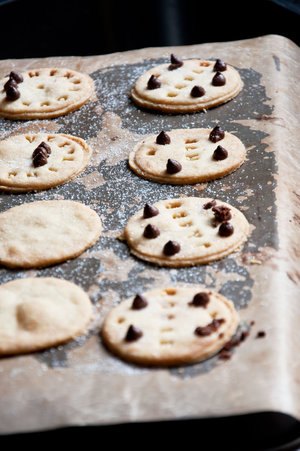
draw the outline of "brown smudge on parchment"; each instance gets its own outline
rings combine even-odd
[[[138,274],[137,276],[138,278],[142,278],[149,279],[149,283],[148,281],[144,286],[146,291],[147,290],[168,286],[172,284],[171,281],[170,273],[166,272],[158,271],[150,269],[146,269]]]
[[[95,275],[95,281],[109,280],[114,281],[125,281],[128,279],[128,275],[132,268],[134,267],[135,263],[134,261],[130,259],[122,260],[116,255],[112,249],[105,249],[103,250],[88,252],[83,253],[79,258],[95,258],[101,260],[102,269],[100,274]]]
[[[112,112],[108,112],[103,115],[102,129],[96,138],[92,138],[87,142],[97,151],[93,154],[90,165],[97,166],[104,160],[106,160],[106,165],[111,166],[127,159],[134,145],[143,138],[143,135],[133,134],[129,130],[122,128],[122,119],[116,114]]]
[[[13,136],[21,134],[49,133],[50,134],[57,133],[61,127],[59,123],[52,121],[47,121],[37,120],[35,121],[20,122],[19,124],[15,125],[13,129],[9,128],[2,133],[1,139],[7,138],[9,136]]]
[[[100,175],[97,171],[93,171],[87,175],[79,178],[77,177],[75,181],[80,183],[83,184],[88,191],[96,188],[104,184],[105,180]]]

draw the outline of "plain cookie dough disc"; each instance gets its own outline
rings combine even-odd
[[[180,287],[173,286],[149,291],[130,298],[123,301],[109,312],[103,323],[102,334],[103,339],[108,348],[123,359],[142,364],[151,365],[178,365],[196,362],[219,351],[230,338],[235,334],[239,320],[238,315],[232,302],[221,295],[198,286]]]
[[[91,301],[86,293],[78,286],[68,281],[56,278],[26,278],[14,280],[0,285],[0,355],[15,354],[40,350],[66,342],[86,332],[87,327],[93,317]]]
[[[56,186],[60,185],[72,179],[84,170],[89,163],[92,153],[90,146],[81,138],[63,134],[55,134],[40,133],[36,134],[26,134],[16,135],[0,141],[0,189],[8,191],[17,192],[47,189]],[[45,160],[45,164],[36,166],[33,156],[43,143],[50,147],[51,152]]]
[[[230,100],[236,96],[242,89],[243,83],[237,70],[233,67],[227,64],[221,72],[215,69],[216,61],[197,59],[184,60],[182,65],[163,64],[155,66],[140,76],[136,81],[134,87],[131,92],[131,97],[134,102],[142,107],[169,113],[188,113],[202,110],[217,106]],[[223,80],[224,84],[215,85],[213,81],[217,73],[217,79]]]
[[[246,151],[245,147],[238,137],[226,131],[224,138],[220,139],[216,142],[211,141],[209,137],[213,129],[176,129],[166,132],[162,131],[159,135],[151,135],[136,144],[129,156],[129,165],[132,170],[140,176],[146,179],[161,183],[178,184],[188,184],[204,182],[220,178],[234,171],[243,164],[246,156]],[[169,138],[170,143],[160,144],[156,141],[162,133]],[[174,162],[176,172],[168,169],[169,159]]]
[[[8,76],[0,80],[0,116],[9,119],[46,119],[61,116],[78,109],[89,100],[94,92],[94,83],[92,79],[89,75],[66,68],[39,68],[20,73],[24,81],[16,83],[20,96],[15,100],[8,100],[6,89],[2,89],[11,76]]]
[[[52,200],[48,201],[38,201],[14,207],[0,214],[0,264],[10,267],[19,267],[26,268],[43,267],[58,263],[77,256],[96,242],[100,236],[102,228],[101,220],[95,211],[82,203],[66,200]]]
[[[141,259],[163,266],[182,267],[208,263],[223,258],[240,248],[247,239],[249,232],[249,224],[245,216],[236,208],[222,201],[205,198],[189,197],[162,200],[150,206],[146,204],[145,208],[134,214],[129,220],[124,230],[124,237],[130,249],[131,253]],[[149,217],[149,213],[145,215],[146,208],[148,213],[154,210],[155,214]]]

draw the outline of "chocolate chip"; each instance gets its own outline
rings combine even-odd
[[[231,223],[227,222],[223,222],[220,226],[218,231],[219,235],[223,237],[227,237],[233,234],[234,233],[234,229]]]
[[[182,168],[181,164],[177,161],[172,159],[168,159],[167,163],[166,168],[168,174],[174,174],[179,172],[183,169]]]
[[[191,96],[194,97],[203,97],[201,96],[205,95],[205,89],[202,87],[198,85],[195,85],[192,89],[190,93]]]
[[[125,341],[134,341],[140,338],[143,334],[141,330],[132,325],[130,325],[128,329],[125,337]]]
[[[42,147],[39,146],[33,151],[32,156],[33,160],[37,155],[42,154],[47,158],[48,156],[46,149],[45,149]]]
[[[179,243],[171,240],[167,242],[164,247],[163,252],[165,255],[170,256],[174,255],[180,251],[181,247]]]
[[[146,218],[150,218],[155,216],[159,214],[159,210],[154,206],[150,205],[147,203],[146,202],[143,212],[143,217]]]
[[[134,310],[139,310],[145,308],[148,304],[148,303],[145,297],[139,294],[137,294],[133,300],[132,307],[130,307]]]
[[[16,83],[20,83],[23,82],[23,77],[20,73],[13,71],[11,71],[9,76],[11,80],[12,78]]]
[[[165,131],[161,131],[157,137],[156,139],[156,143],[160,145],[163,145],[170,144],[171,140],[169,136]]]
[[[7,82],[4,85],[4,90],[7,91],[7,89],[11,87],[12,86],[16,88],[18,87],[17,84],[17,82],[13,79],[9,78]]]
[[[210,299],[208,293],[204,292],[200,292],[196,294],[191,302],[189,302],[189,305],[197,307],[201,307],[206,308],[207,304],[208,304]]]
[[[205,208],[206,210],[211,208],[216,205],[216,200],[211,200],[213,201],[210,201],[204,204],[203,206],[204,210]]]
[[[222,222],[229,221],[232,217],[230,210],[230,208],[223,206],[217,206],[212,209],[213,213],[214,211],[215,220],[218,222]]]
[[[47,164],[47,157],[44,152],[38,152],[33,159],[33,163],[34,167],[39,167],[44,165]]]
[[[160,232],[157,226],[150,224],[149,224],[145,227],[143,236],[146,238],[151,239],[153,239],[160,235]]]
[[[256,337],[257,338],[264,338],[266,336],[266,332],[264,331],[258,331]]]
[[[46,152],[48,156],[51,154],[51,148],[47,143],[43,142],[41,142],[38,147],[40,147],[44,149],[45,149]]]
[[[225,132],[221,127],[220,125],[216,125],[212,130],[210,133],[209,138],[209,140],[215,143],[221,140],[225,137]]]
[[[212,85],[215,86],[221,86],[225,85],[226,81],[226,79],[222,73],[218,71],[214,76],[212,80]]]
[[[12,101],[17,100],[20,96],[20,91],[19,91],[17,86],[12,85],[8,85],[8,86],[5,91],[6,91],[6,99]]]
[[[168,70],[174,70],[182,66],[183,65],[183,61],[179,58],[173,54],[171,54],[171,63],[168,67]]]
[[[219,145],[215,150],[213,154],[213,159],[217,161],[220,161],[226,159],[228,156],[228,151],[223,147]]]
[[[222,319],[213,319],[213,321],[206,326],[200,326],[195,329],[195,334],[201,336],[207,336],[216,331],[225,321],[225,320],[221,318]]]
[[[221,72],[226,70],[227,68],[227,66],[225,62],[220,59],[216,59],[215,65],[214,65],[213,69],[214,71],[218,71]]]
[[[153,90],[151,89],[156,89],[161,87],[161,83],[155,75],[153,73],[149,79],[148,81],[147,88]]]

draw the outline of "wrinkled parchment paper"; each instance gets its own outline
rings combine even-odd
[[[41,270],[11,270],[0,268],[0,283],[21,277],[50,276],[65,278],[79,285],[89,293],[95,309],[95,319],[86,336],[64,345],[37,353],[0,359],[0,433],[7,433],[40,430],[71,425],[92,425],[165,419],[198,418],[266,411],[284,412],[300,419],[300,355],[298,351],[300,340],[300,238],[299,133],[298,129],[300,70],[299,48],[286,38],[274,34],[249,40],[176,47],[151,48],[94,57],[60,57],[0,61],[0,77],[11,71],[50,66],[66,67],[89,73],[95,81],[96,93],[93,99],[78,111],[53,120],[15,121],[0,119],[0,139],[19,133],[40,131],[68,133],[85,138],[94,150],[92,161],[84,173],[65,185],[43,192],[19,194],[0,194],[0,212],[16,205],[43,199],[69,199],[81,201],[95,209],[103,221],[104,231],[100,240],[78,258]],[[144,289],[177,284],[199,283],[219,291],[231,299],[239,311],[242,329],[250,331],[247,339],[233,349],[231,359],[222,360],[217,356],[193,365],[168,369],[138,367],[120,360],[105,349],[100,337],[101,324],[108,311],[122,299]],[[199,267],[176,269],[158,268],[132,257],[125,243],[117,239],[130,216],[148,202],[185,195],[220,198],[241,209],[251,224],[251,237],[240,251],[220,261]],[[213,182],[188,186],[159,185],[139,178],[128,169],[127,158],[133,145],[147,134],[183,127],[212,127],[221,123],[225,129],[236,134],[247,146],[247,161],[235,173]],[[221,58],[238,69],[244,83],[244,90],[229,103],[205,112],[186,115],[167,115],[140,110],[129,99],[128,95],[136,78],[153,65],[168,61],[172,52],[182,58]],[[258,331],[263,331],[265,336],[257,338]]]

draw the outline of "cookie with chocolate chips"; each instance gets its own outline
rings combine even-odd
[[[170,113],[189,113],[203,110],[220,105],[234,98],[242,89],[243,83],[237,70],[233,67],[220,59],[214,60],[191,59],[183,60],[172,54],[170,62],[155,66],[145,72],[137,79],[131,92],[131,98],[138,105],[145,108]]]
[[[210,181],[225,176],[234,171],[244,163],[246,156],[246,149],[241,140],[233,134],[223,130],[222,126],[218,125],[212,128],[176,129],[167,132],[163,131],[156,135],[150,135],[135,145],[129,156],[129,166],[136,174],[146,179],[160,183],[177,184],[191,184]]]
[[[134,308],[136,296],[123,300],[109,312],[104,321],[102,329],[102,338],[107,347],[115,354],[124,359],[138,364],[154,366],[170,366],[188,364],[199,361],[216,353],[230,340],[237,330],[239,319],[238,314],[232,302],[228,299],[216,292],[211,291],[197,285],[185,286],[171,286],[147,291],[142,294],[144,301],[143,308]]]
[[[25,120],[36,119],[46,119],[61,116],[78,109],[90,99],[94,92],[94,83],[91,77],[87,74],[65,68],[38,68],[19,73],[13,71],[7,76],[0,80],[0,117]]]
[[[161,266],[182,267],[208,263],[222,258],[238,250],[248,238],[249,232],[249,224],[243,213],[234,207],[217,199],[199,198],[195,196],[162,200],[152,206],[158,213],[154,216],[145,216],[143,209],[134,214],[129,220],[124,230],[124,237],[133,255],[139,258]]]
[[[67,182],[71,180],[83,171],[89,163],[92,153],[91,147],[81,138],[64,134],[35,133],[37,134],[24,134],[12,136],[4,140],[0,141],[0,190],[15,192],[22,192],[47,189]]]

